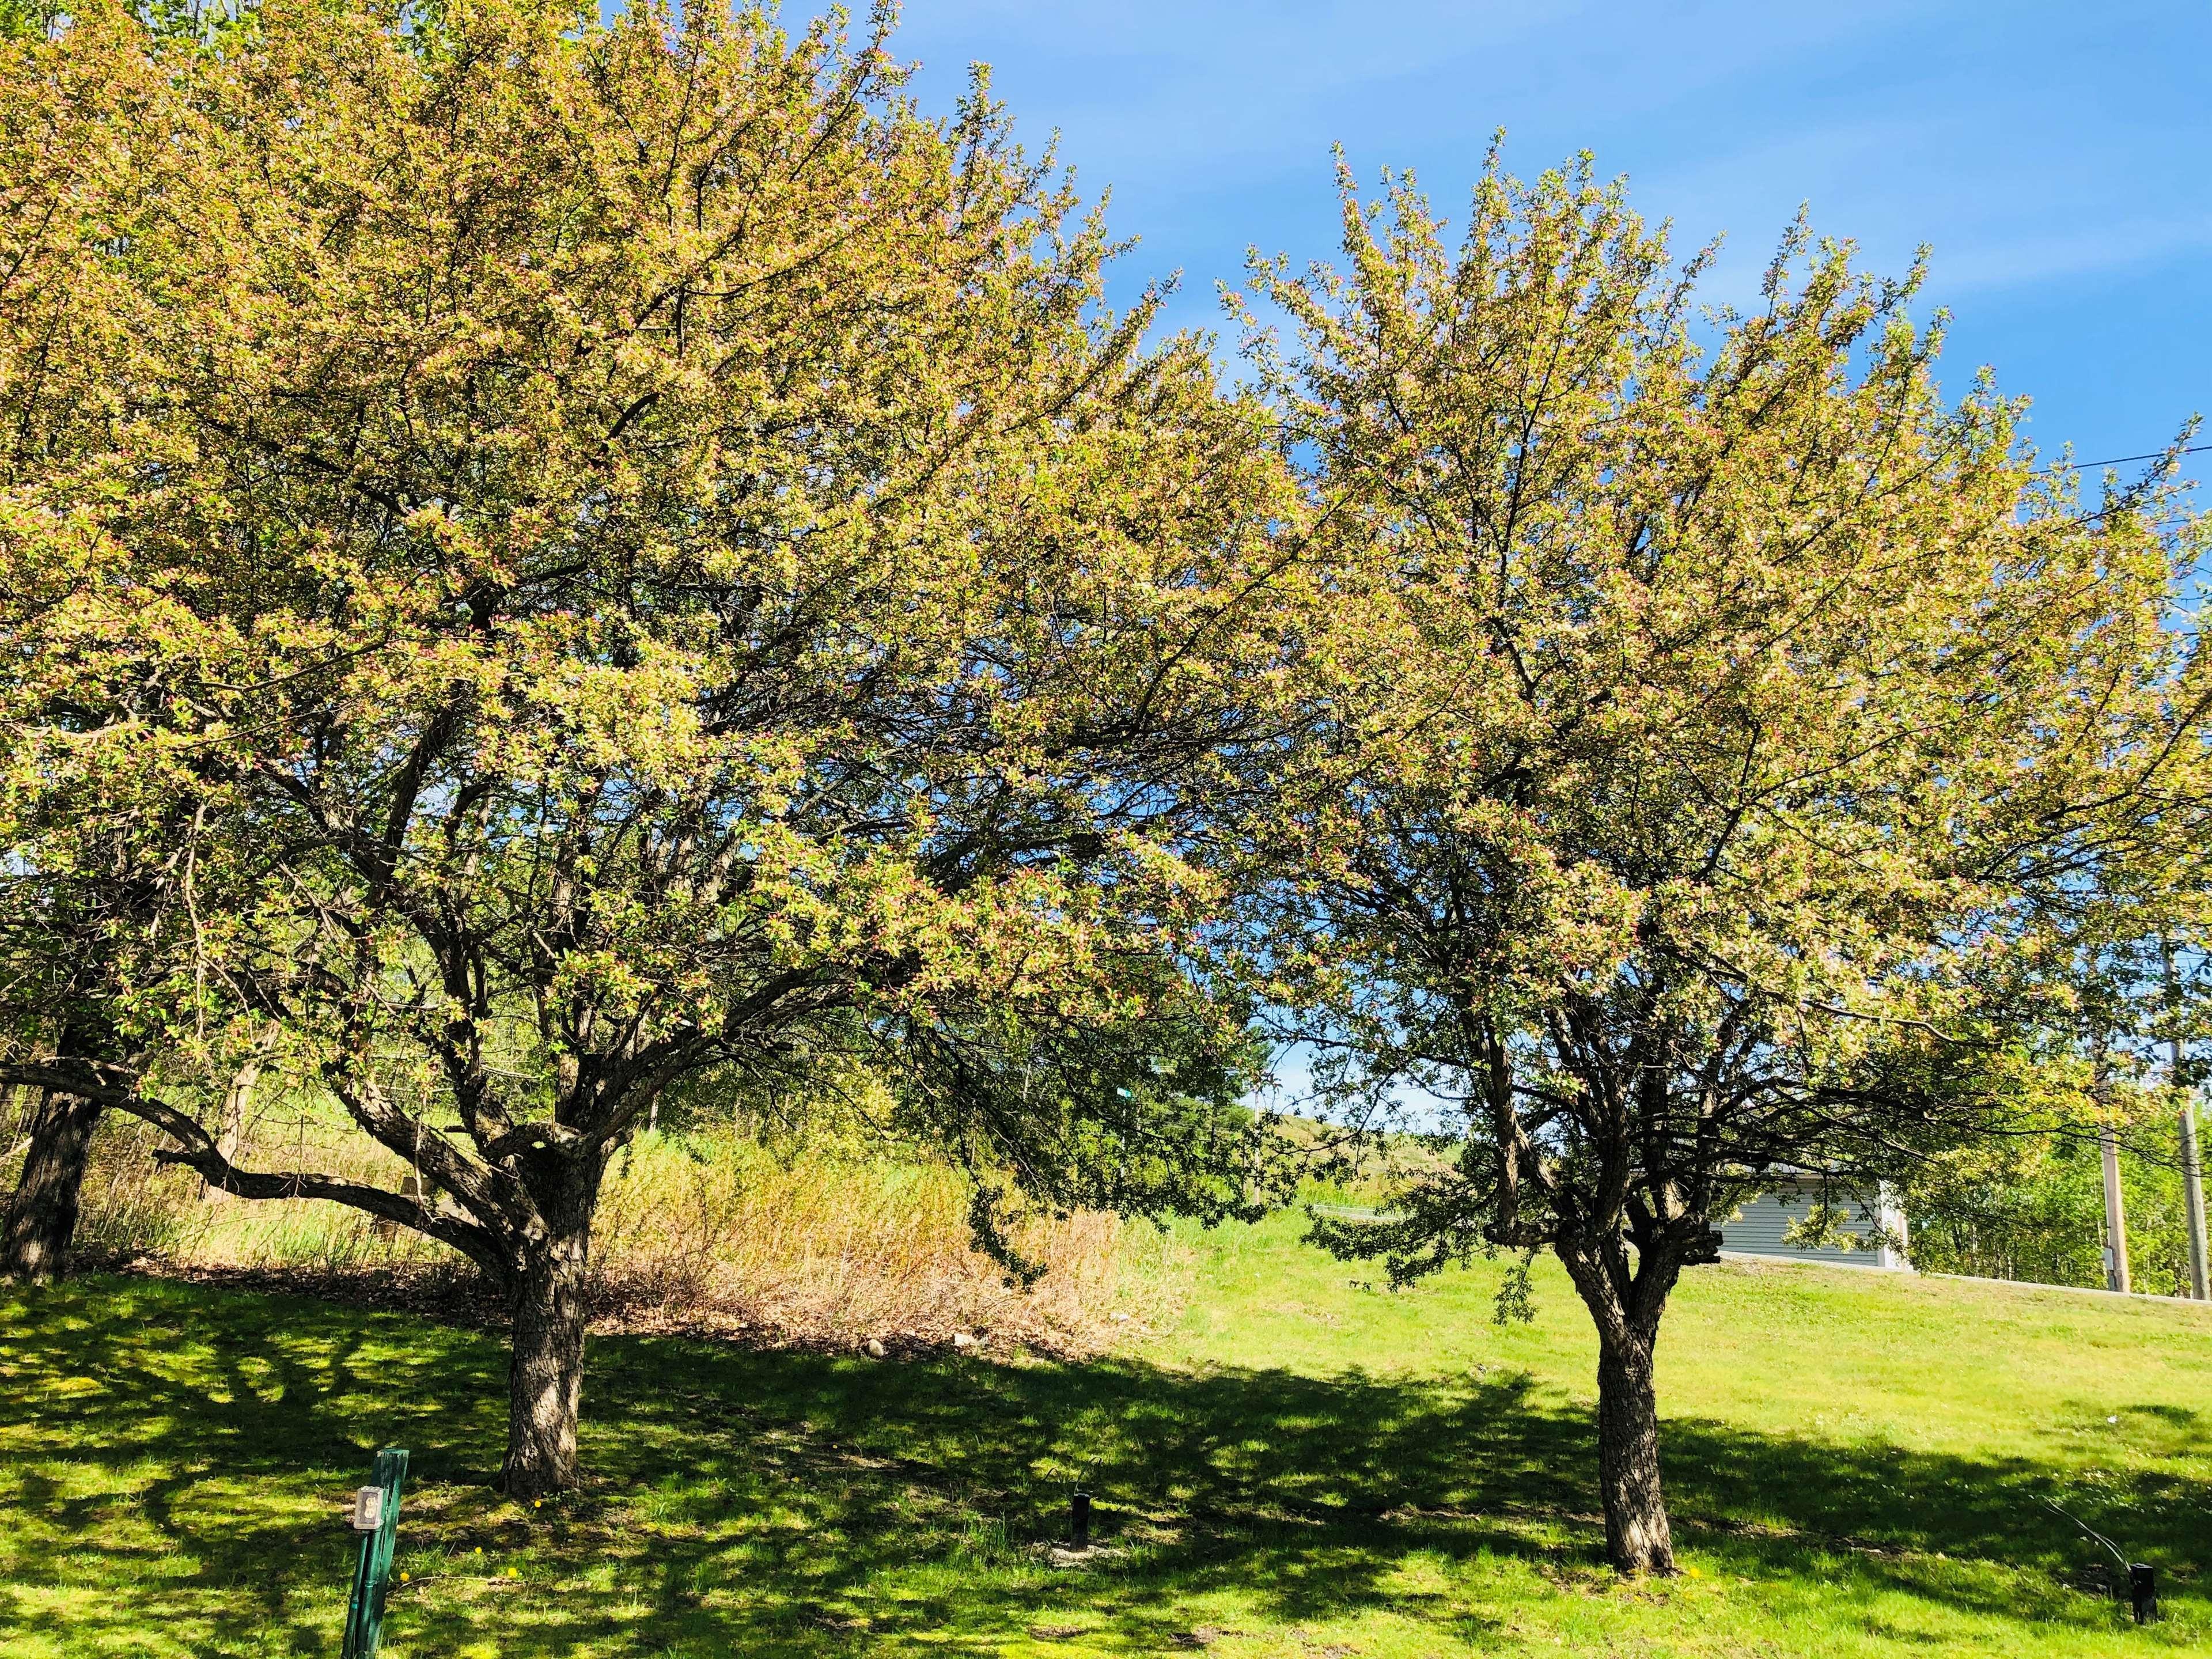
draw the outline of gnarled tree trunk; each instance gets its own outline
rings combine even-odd
[[[1563,1240],[1554,1247],[1593,1318],[1600,1346],[1598,1431],[1601,1489],[1609,1561],[1622,1573],[1670,1575],[1676,1571],[1662,1485],[1653,1359],[1660,1320],[1684,1259],[1680,1249],[1648,1248],[1632,1256],[1620,1238]]]
[[[533,1498],[574,1486],[578,1479],[577,1440],[587,1319],[586,1302],[589,1220],[526,1248],[522,1266],[509,1278],[508,1297],[512,1319],[509,1431],[501,1485],[511,1498]]]
[[[3,1237],[0,1237],[0,1277],[26,1280],[54,1280],[64,1276],[79,1212],[81,1188],[88,1163],[93,1137],[104,1109],[99,1103],[49,1089],[33,1127],[20,1181],[7,1211]]]
[[[1670,1574],[1675,1570],[1670,1527],[1662,1490],[1651,1341],[1632,1331],[1609,1337],[1601,1330],[1598,1431],[1601,1485],[1609,1561],[1622,1572]]]

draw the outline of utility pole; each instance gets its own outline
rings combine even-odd
[[[2124,1214],[2114,1130],[2108,1122],[2100,1127],[2105,1201],[2106,1243],[2104,1253],[2108,1289],[2125,1293],[2130,1290],[2130,1282]]]
[[[2190,1243],[2192,1298],[2200,1301],[2212,1300],[2212,1274],[2208,1273],[2207,1231],[2201,1164],[2192,1103],[2185,1097],[2179,1109],[2180,1148],[2185,1218]]]
[[[2212,1283],[2208,1280],[2207,1237],[2201,1165],[2192,1094],[2185,1081],[2178,988],[2171,945],[2162,939],[2168,1018],[2169,1080],[2175,1091],[2185,1224],[2188,1235],[2192,1298],[2200,1301],[2212,1300]]]
[[[2094,1086],[2096,1101],[2102,1121],[2098,1132],[2101,1155],[2106,1218],[2105,1266],[2108,1289],[2126,1294],[2130,1289],[2124,1199],[2118,1166],[2116,1132],[2110,1116],[2107,1050],[2101,1033],[2095,1042]]]

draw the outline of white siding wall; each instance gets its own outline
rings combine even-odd
[[[1817,1186],[1787,1188],[1746,1202],[1737,1216],[1722,1224],[1723,1249],[1728,1252],[1865,1267],[1900,1266],[1893,1253],[1875,1244],[1878,1224],[1851,1201],[1838,1194],[1836,1200],[1845,1213],[1845,1230],[1868,1242],[1868,1247],[1847,1250],[1830,1245],[1809,1250],[1784,1243],[1789,1229],[1807,1220],[1820,1195]],[[1901,1231],[1900,1218],[1890,1218],[1892,1230]]]

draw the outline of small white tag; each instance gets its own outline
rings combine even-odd
[[[383,1515],[384,1491],[380,1486],[364,1486],[356,1491],[349,1521],[353,1529],[364,1532],[375,1531],[380,1527]]]

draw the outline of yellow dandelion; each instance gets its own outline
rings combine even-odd
[[[410,1582],[410,1576],[407,1571],[402,1571],[397,1575],[400,1583],[404,1583]]]

